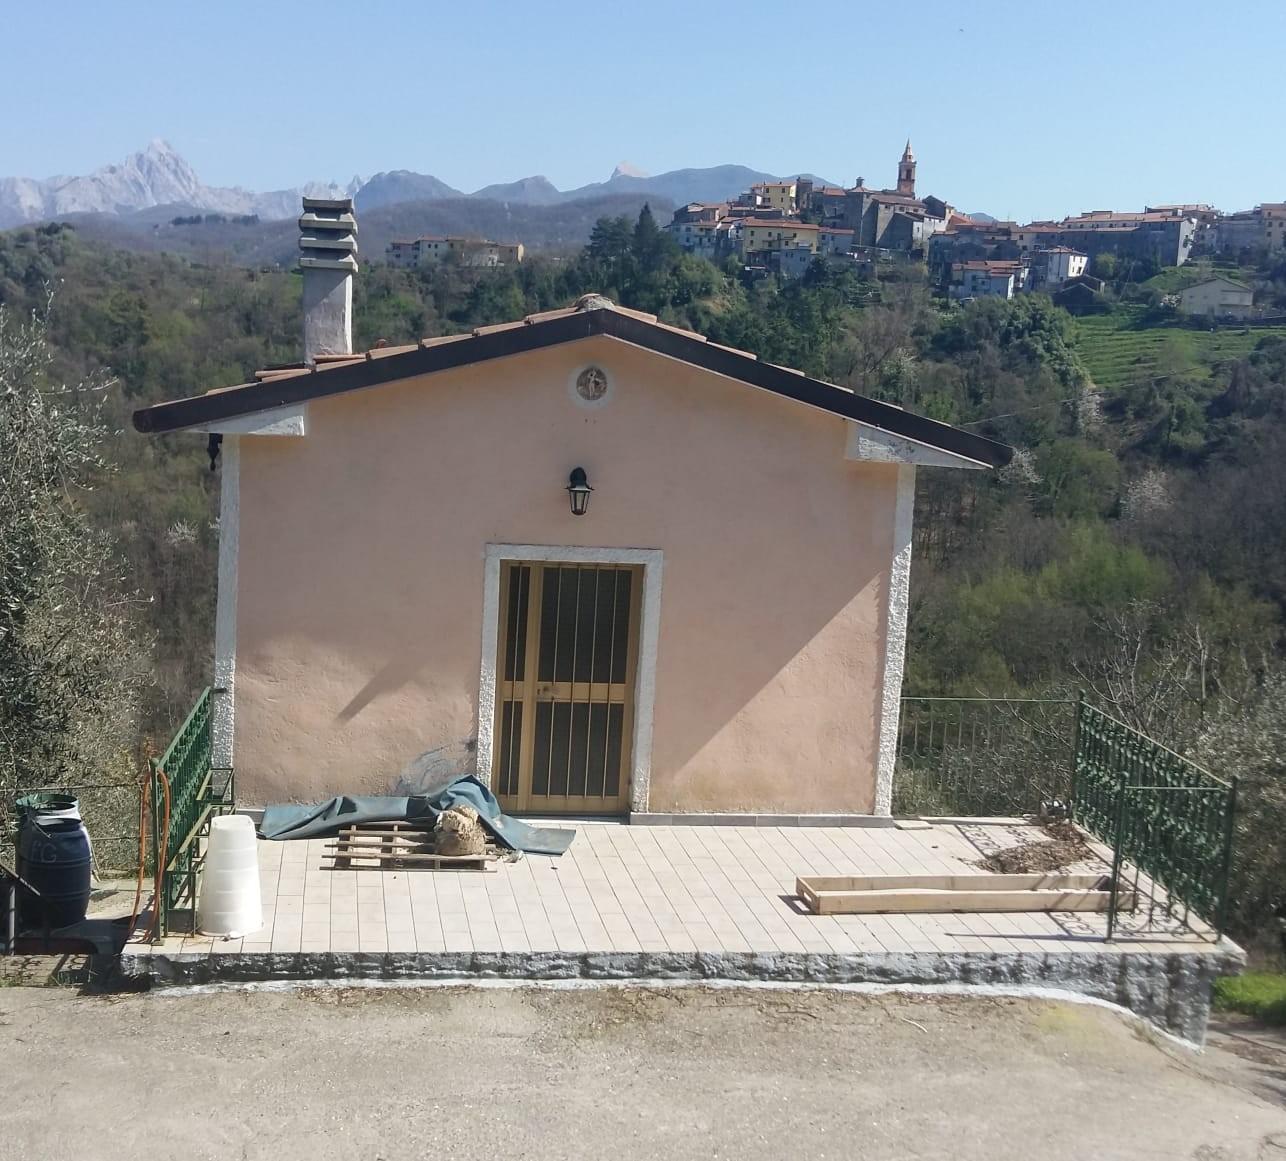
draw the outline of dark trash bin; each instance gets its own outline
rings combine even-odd
[[[46,793],[31,795],[18,799],[17,871],[19,879],[19,924],[26,929],[62,928],[85,920],[91,890],[91,847],[88,833],[81,819],[78,798],[67,794]]]

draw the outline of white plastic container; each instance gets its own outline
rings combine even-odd
[[[263,925],[255,825],[249,817],[242,815],[223,815],[212,819],[200,887],[197,914],[198,929],[203,934],[226,938],[240,938],[258,931]]]

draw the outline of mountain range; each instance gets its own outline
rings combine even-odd
[[[540,175],[487,186],[468,195],[432,175],[403,170],[381,172],[364,181],[356,177],[348,183],[312,182],[296,188],[264,192],[204,185],[191,165],[169,143],[156,138],[143,150],[130,155],[121,164],[105,166],[86,175],[37,179],[18,177],[0,178],[0,228],[86,214],[131,215],[161,207],[231,215],[255,215],[265,222],[292,218],[298,214],[300,196],[354,197],[359,212],[407,203],[470,199],[517,206],[548,206],[628,195],[655,198],[671,204],[728,199],[757,181],[773,180],[774,175],[738,165],[683,169],[651,176],[626,163],[618,165],[607,180],[564,191]]]
[[[297,214],[300,196],[341,196],[354,191],[360,183],[357,178],[346,187],[316,181],[299,188],[259,193],[240,189],[205,186],[191,166],[166,142],[156,138],[142,151],[130,155],[121,164],[105,166],[83,176],[58,176],[42,179],[16,177],[0,178],[0,228],[31,222],[86,213],[123,214],[160,206],[174,206],[235,215],[254,214],[264,218],[284,218]]]

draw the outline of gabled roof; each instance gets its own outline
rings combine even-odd
[[[898,436],[990,466],[1003,466],[1013,454],[1005,445],[855,393],[850,390],[759,359],[752,354],[709,341],[704,336],[659,322],[655,316],[620,308],[599,295],[586,295],[572,308],[533,314],[517,322],[480,327],[469,334],[425,339],[413,345],[379,347],[359,355],[323,357],[315,368],[297,364],[258,371],[253,382],[213,390],[197,396],[158,404],[133,412],[134,428],[143,433],[162,433],[197,427],[216,430],[218,422],[330,396],[598,336],[613,338]]]
[[[1063,282],[1061,286],[1053,291],[1052,296],[1055,300],[1071,291],[1080,289],[1096,293],[1101,292],[1103,285],[1103,280],[1090,275],[1083,274],[1071,278]]]
[[[1184,287],[1179,293],[1182,294],[1195,289],[1216,284],[1223,284],[1240,291],[1252,291],[1252,287],[1226,276],[1217,275]]]

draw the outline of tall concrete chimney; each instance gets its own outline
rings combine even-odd
[[[320,356],[352,354],[352,307],[353,277],[357,270],[357,229],[352,199],[325,199],[304,197],[299,222],[300,265],[303,276],[304,360],[311,364]]]

